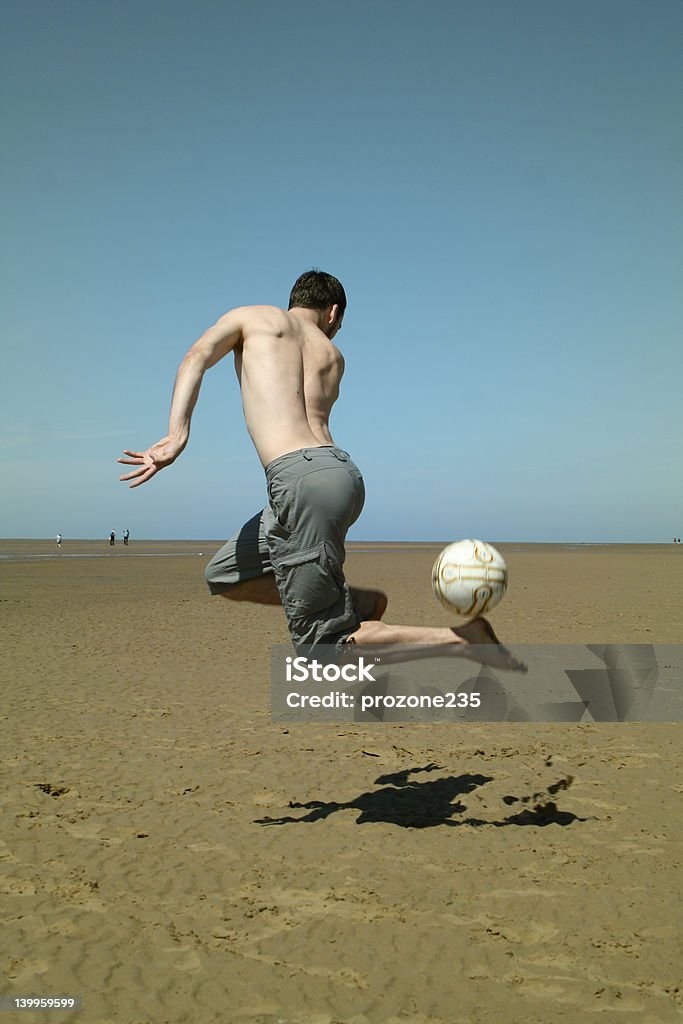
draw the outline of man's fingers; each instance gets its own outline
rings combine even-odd
[[[121,480],[126,480],[136,478],[133,483],[129,484],[130,488],[134,488],[145,482],[157,473],[157,466],[151,466],[146,468],[142,468],[132,473],[121,477]]]
[[[137,466],[135,470],[120,476],[120,481],[125,482],[133,480],[135,482],[129,484],[130,487],[137,487],[148,480],[157,473],[160,468],[155,458],[148,450],[144,452],[139,452],[125,449],[124,454],[127,458],[121,457],[117,458],[117,462],[124,465]]]
[[[157,466],[153,463],[147,462],[138,466],[138,468],[124,475],[120,476],[120,480],[124,481],[144,476],[153,475],[157,470]],[[132,462],[128,464],[137,464]]]
[[[123,455],[130,457],[128,458],[124,458],[120,457],[116,460],[121,463],[133,465],[140,464],[144,461],[145,452],[142,452],[130,450],[123,450]]]

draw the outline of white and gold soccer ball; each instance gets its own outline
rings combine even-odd
[[[472,618],[491,610],[504,596],[507,586],[508,576],[506,563],[500,553],[492,545],[479,540],[467,539],[449,544],[436,559],[432,573],[432,584],[435,595],[445,607],[456,612],[464,618]]]

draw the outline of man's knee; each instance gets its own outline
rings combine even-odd
[[[226,579],[226,572],[213,562],[209,562],[204,571],[205,580],[212,596],[219,595],[223,596],[234,588],[235,584]]]
[[[226,565],[225,561],[215,558],[206,565],[204,572],[205,580],[210,591],[213,596],[220,596],[233,597],[240,592],[244,585],[244,581],[240,579],[239,574],[235,566],[231,565]]]
[[[234,601],[243,601],[273,605],[280,604],[280,599],[272,571],[262,576],[247,580],[240,581],[233,584],[209,585],[212,594],[221,596]]]

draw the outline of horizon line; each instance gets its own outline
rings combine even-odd
[[[523,538],[487,539],[488,544],[539,544],[616,545],[667,545],[676,543],[675,539],[641,539],[637,540],[601,539],[579,539],[573,538],[532,540]],[[347,549],[356,545],[375,544],[387,545],[394,544],[446,545],[456,542],[452,539],[439,538],[381,539],[354,539],[345,541]],[[131,535],[129,546],[139,543],[205,543],[222,545],[226,539],[219,537],[152,537]],[[4,542],[34,542],[55,543],[55,535],[43,536],[0,536],[0,544]],[[72,537],[62,534],[63,543],[100,543],[109,545],[109,535],[84,537]],[[123,546],[121,534],[117,534],[116,546]],[[466,539],[483,539],[471,537]]]

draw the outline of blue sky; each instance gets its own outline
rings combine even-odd
[[[683,533],[682,144],[681,2],[507,0],[347,3],[119,0],[118,4],[8,0],[3,6],[0,56],[5,154],[2,173],[3,387],[0,422],[3,491],[0,536],[99,537],[128,526],[134,538],[223,538],[264,501],[263,473],[244,428],[230,359],[206,376],[188,448],[177,464],[134,492],[119,483],[115,458],[124,447],[143,448],[165,433],[174,372],[187,347],[226,309],[248,303],[285,304],[294,278],[313,265],[338,275],[347,289],[349,307],[339,341],[348,367],[331,429],[364,472],[368,496],[354,539],[665,541]]]

